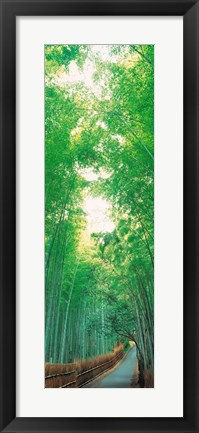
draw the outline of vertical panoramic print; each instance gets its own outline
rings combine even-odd
[[[154,388],[154,45],[45,45],[45,387],[82,388]]]

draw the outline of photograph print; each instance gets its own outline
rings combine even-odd
[[[45,59],[45,388],[154,388],[154,45],[45,45],[44,53]]]

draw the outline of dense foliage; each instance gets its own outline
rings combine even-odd
[[[46,361],[64,363],[106,353],[119,341],[132,340],[136,342],[140,369],[153,369],[154,347],[154,314],[153,310],[154,288],[154,128],[154,95],[153,46],[88,46],[56,45],[45,47],[46,82],[45,93],[45,177],[46,195],[45,246],[46,328]],[[88,197],[108,204],[108,214],[113,226],[97,229],[89,228],[85,202]]]

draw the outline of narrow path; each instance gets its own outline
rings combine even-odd
[[[136,348],[134,347],[129,350],[129,351],[125,358],[115,370],[97,383],[92,385],[92,388],[130,388],[131,386],[131,382],[137,359],[136,356]]]

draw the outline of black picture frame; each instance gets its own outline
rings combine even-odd
[[[198,144],[199,76],[199,1],[185,0],[115,0],[103,1],[31,0],[1,0],[1,25],[1,103],[1,150],[0,183],[1,187],[0,202],[0,230],[1,235],[0,248],[0,280],[1,284],[0,297],[0,318],[1,322],[0,339],[0,430],[7,432],[79,432],[83,431],[110,432],[116,431],[147,432],[199,432],[198,412],[199,402],[198,396],[199,388],[198,360],[199,346],[197,338],[199,334],[199,298],[198,288],[199,266],[198,232],[199,190],[199,148]],[[16,373],[15,369],[16,347],[16,224],[16,194],[15,190],[16,180],[16,139],[15,135],[16,97],[15,67],[16,55],[16,16],[60,16],[62,15],[96,15],[183,16],[184,26],[184,168],[184,326],[184,414],[183,418],[51,418],[16,418]]]

